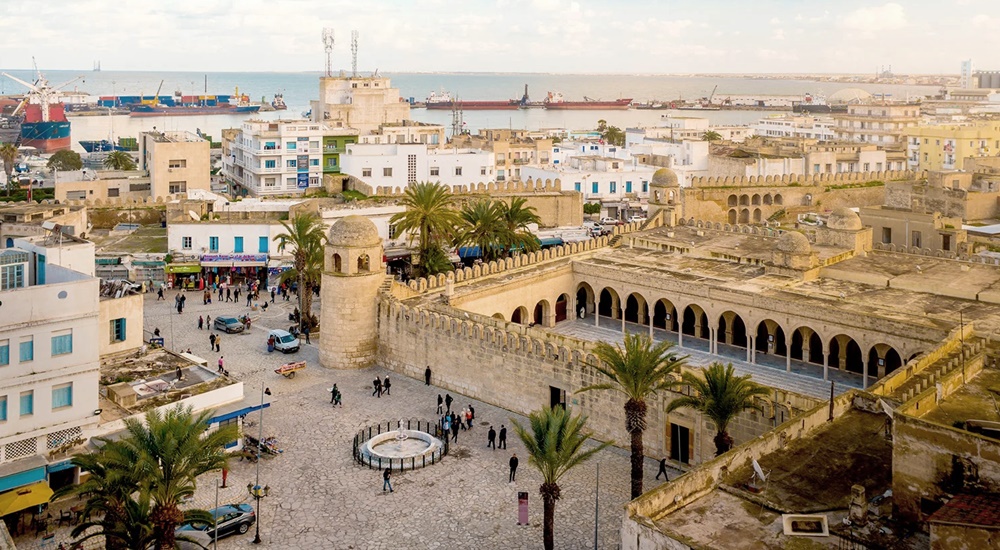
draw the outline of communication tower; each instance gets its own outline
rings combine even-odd
[[[322,37],[326,58],[326,67],[325,76],[332,77],[332,53],[334,46],[334,30],[331,28],[324,28],[322,32]]]
[[[352,77],[358,77],[357,68],[357,62],[358,40],[358,30],[352,30],[351,35],[352,66]]]

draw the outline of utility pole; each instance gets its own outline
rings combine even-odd
[[[595,496],[595,513],[594,536],[594,550],[598,550],[598,534],[599,512],[599,467],[600,463],[598,462],[596,466]]]
[[[332,53],[334,46],[335,39],[334,38],[334,30],[331,28],[324,28],[322,32],[322,39],[326,56],[325,75],[327,77],[332,77]]]

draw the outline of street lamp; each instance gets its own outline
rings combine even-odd
[[[257,544],[261,543],[259,526],[261,521],[260,500],[269,495],[269,486],[260,486],[260,456],[262,447],[264,396],[271,395],[270,390],[262,385],[259,423],[259,435],[257,447],[256,480],[255,484],[248,483],[247,488],[249,495],[256,500],[257,520],[255,523],[255,537],[252,543]]]

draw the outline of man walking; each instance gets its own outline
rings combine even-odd
[[[218,368],[217,372],[220,373],[224,373],[224,357],[222,356],[221,355],[218,361]]]
[[[496,439],[496,432],[491,424],[488,433],[488,443],[487,447],[496,450],[495,437]]]
[[[393,492],[393,488],[392,488],[390,480],[391,476],[391,468],[386,468],[383,473],[383,481],[384,479],[383,488],[383,492],[385,492],[387,488],[390,493]]]
[[[669,478],[667,474],[666,467],[666,456],[659,461],[659,470],[657,474],[655,479],[659,479],[661,474],[663,475],[665,480],[669,482]]]
[[[425,385],[429,386],[430,385],[431,375],[431,370],[429,366],[430,365],[428,365],[425,370],[424,374],[425,380]]]
[[[509,460],[509,483],[516,482],[516,471],[519,461],[515,452]]]
[[[373,382],[373,392],[372,396],[376,396],[380,398],[382,390],[381,381],[377,375]]]
[[[501,449],[507,449],[506,442],[507,431],[503,423],[499,432],[499,444]]]
[[[474,410],[471,404],[466,410],[466,417],[468,429],[472,430],[473,424],[474,414]]]
[[[461,425],[461,419],[457,419],[452,422],[452,426],[453,442],[457,443],[457,439],[459,430],[459,426]]]
[[[226,295],[225,300],[228,304],[232,299],[232,291],[231,289],[227,287],[226,290]]]
[[[446,411],[449,412],[451,411],[451,405],[453,401],[453,398],[449,395],[451,394],[446,394],[445,401],[446,407]]]
[[[209,338],[210,342],[210,351],[214,351],[217,337],[214,333],[212,333]]]
[[[221,353],[221,334],[216,336],[215,341],[215,350],[217,353]]]
[[[272,287],[270,291],[270,302],[273,304],[275,300],[276,292],[275,287]]]
[[[204,321],[204,320],[203,316],[199,315],[198,322],[198,329],[201,330],[203,329]]]
[[[438,414],[442,414],[443,410],[443,400],[442,396],[438,393],[437,400],[437,406],[436,413]]]
[[[234,291],[233,294],[233,299],[234,303],[239,303],[240,290],[238,286]]]
[[[383,381],[382,385],[384,393],[387,395],[391,395],[390,391],[391,387],[391,383],[390,382],[388,374]]]
[[[161,286],[157,291],[157,301],[163,300],[165,301],[163,289]]]

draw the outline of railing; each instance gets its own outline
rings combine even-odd
[[[353,441],[353,457],[357,463],[370,469],[411,470],[439,462],[450,451],[449,439],[440,422],[434,422],[416,419],[407,419],[405,423],[405,429],[425,432],[441,440],[443,445],[435,452],[420,457],[394,458],[371,457],[362,452],[365,443],[373,437],[384,433],[396,431],[396,427],[400,421],[389,421],[364,428],[355,434]]]
[[[342,154],[346,152],[346,147],[324,146],[323,151],[325,153],[337,153]]]

